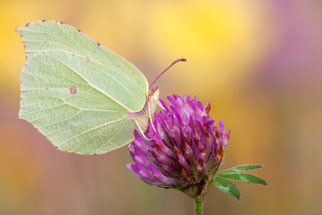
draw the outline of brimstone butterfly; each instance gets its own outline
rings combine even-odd
[[[134,129],[139,129],[142,133],[146,130],[149,118],[154,113],[158,100],[158,90],[150,90],[147,79],[136,67],[126,60],[102,46],[86,35],[73,27],[60,22],[42,20],[21,26],[16,30],[21,36],[25,47],[26,61],[21,73],[21,105],[19,113],[19,117],[30,122],[60,150],[82,154],[101,154],[115,149],[125,145],[134,139],[133,133]]]

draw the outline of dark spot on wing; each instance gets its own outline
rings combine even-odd
[[[27,27],[28,27],[30,23],[28,23],[24,25],[26,26]]]
[[[42,20],[42,22],[46,22],[46,20]]]
[[[86,57],[85,61],[88,62],[90,61],[89,57]]]
[[[77,89],[76,86],[72,86],[71,88],[70,86],[70,93],[73,95],[77,93]]]
[[[97,42],[97,45],[100,46],[101,44]]]

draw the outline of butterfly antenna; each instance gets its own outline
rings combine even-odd
[[[184,62],[188,60],[184,58],[179,58],[174,61],[163,71],[156,77],[150,86],[150,90],[151,88],[158,79],[167,71],[175,64],[179,62]]]

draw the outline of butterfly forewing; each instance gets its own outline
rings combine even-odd
[[[127,117],[127,112],[139,112],[144,106],[148,89],[148,85],[146,79],[140,71],[127,61],[103,47],[90,38],[73,27],[54,21],[39,21],[18,28],[17,30],[24,42],[27,60],[21,74],[21,106],[19,116],[30,122],[58,148],[66,151],[84,154],[104,153],[124,145],[132,140],[135,123]]]

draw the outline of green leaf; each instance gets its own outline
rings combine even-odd
[[[213,181],[215,185],[217,188],[225,193],[230,195],[237,199],[239,202],[240,197],[240,193],[238,189],[235,184],[218,176],[216,177],[215,177]]]
[[[250,183],[258,184],[268,186],[267,182],[264,180],[254,175],[246,173],[233,173],[229,174],[223,174],[219,176],[225,179],[236,181]]]
[[[254,170],[263,168],[263,166],[259,165],[242,165],[234,167],[227,169],[226,169],[218,173],[218,175],[228,174],[233,173],[238,173],[252,171]]]
[[[134,139],[133,132],[137,124],[147,125],[148,117],[129,118],[128,112],[136,113],[144,108],[149,85],[145,77],[134,65],[102,46],[86,35],[73,27],[60,22],[52,21],[38,21],[17,28],[17,32],[21,35],[25,48],[27,60],[21,74],[21,102],[19,117],[30,122],[58,148],[65,151],[83,154],[105,153],[125,145]]]

